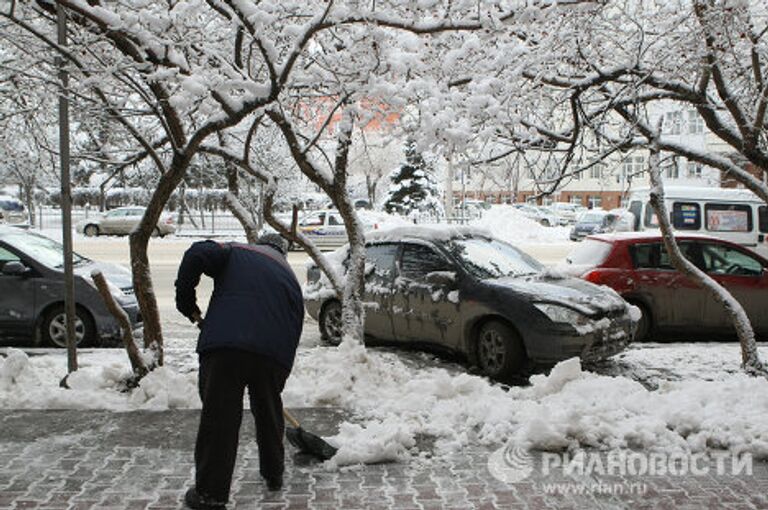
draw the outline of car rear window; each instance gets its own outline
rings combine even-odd
[[[569,254],[566,260],[569,264],[578,265],[590,265],[594,266],[602,264],[605,261],[613,246],[611,243],[588,238],[581,243],[576,249]]]
[[[750,205],[730,204],[706,204],[705,209],[707,230],[721,232],[749,232],[753,230],[753,225],[751,209]]]
[[[677,202],[673,202],[672,221],[674,227],[679,230],[699,230],[701,227],[701,213],[699,204],[695,203]]]

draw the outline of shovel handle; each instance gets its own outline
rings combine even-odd
[[[289,413],[287,409],[283,408],[283,414],[287,421],[295,428],[301,428],[300,423]]]

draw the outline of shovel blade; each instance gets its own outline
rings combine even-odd
[[[334,447],[318,436],[308,432],[302,428],[286,427],[285,434],[289,442],[298,450],[302,453],[308,454],[316,457],[323,461],[328,460],[334,456],[338,450]]]

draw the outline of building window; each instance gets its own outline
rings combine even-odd
[[[688,110],[688,134],[702,134],[704,131],[704,122],[697,110]]]
[[[603,179],[605,165],[601,163],[600,164],[596,164],[590,167],[589,172],[589,177],[592,179]]]
[[[620,174],[616,176],[616,183],[629,183],[633,178],[642,174],[644,170],[644,164],[645,160],[643,156],[630,157],[625,158],[621,169]]]
[[[575,204],[581,205],[582,203],[581,197],[576,195],[572,195],[569,200],[570,203]]]
[[[677,111],[673,112],[668,112],[666,115],[667,133],[673,135],[677,135],[681,134],[682,120],[683,120],[681,111]]]
[[[602,197],[598,195],[590,195],[588,198],[589,207],[593,209],[596,209],[601,208],[602,202]]]
[[[668,179],[678,179],[680,175],[678,163],[676,159],[673,159],[669,164],[665,165],[663,171]]]
[[[699,163],[689,161],[687,164],[687,176],[690,178],[702,178],[703,166]]]

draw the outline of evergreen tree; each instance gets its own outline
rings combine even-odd
[[[390,213],[396,213],[411,217],[418,213],[425,213],[437,217],[441,215],[443,210],[437,182],[430,167],[417,149],[415,139],[409,138],[405,145],[405,162],[389,174],[390,185],[384,205],[385,210]]]

